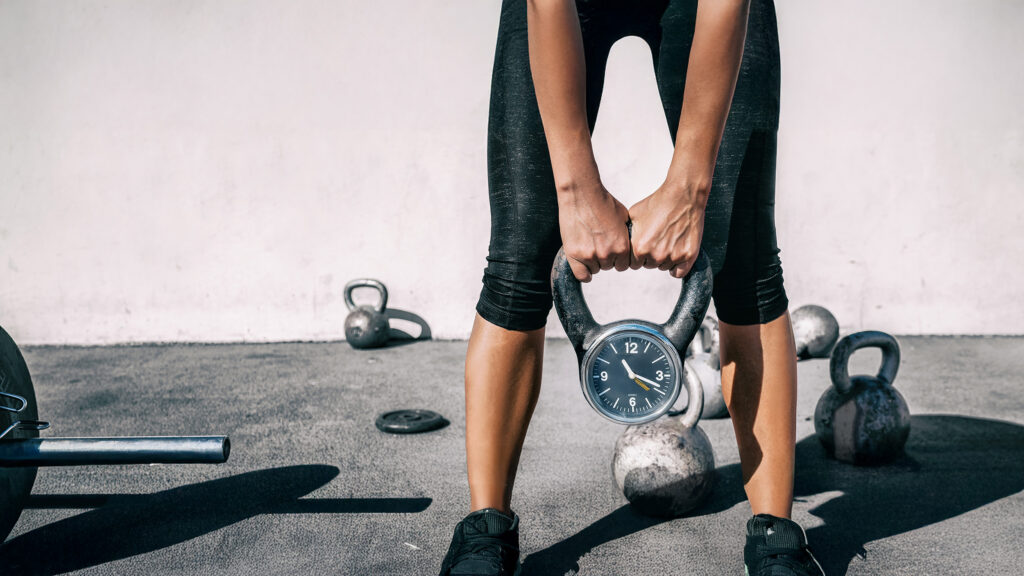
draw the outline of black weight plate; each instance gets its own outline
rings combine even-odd
[[[30,376],[25,362],[18,348],[7,332],[0,326],[0,391],[20,396],[26,399],[28,404],[22,412],[16,413],[0,409],[0,433],[16,420],[37,420],[37,405]],[[18,519],[30,493],[36,474],[36,468],[5,468],[0,465],[0,543],[5,539]],[[11,430],[0,442],[9,439],[38,437],[38,430]],[[20,403],[8,398],[0,396],[0,405],[8,407],[17,407]]]
[[[443,416],[433,411],[421,409],[405,409],[382,413],[377,418],[375,423],[378,429],[385,432],[397,434],[407,434],[431,431],[444,427],[449,423]]]

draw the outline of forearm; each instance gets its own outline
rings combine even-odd
[[[719,148],[741,64],[749,10],[749,0],[713,0],[699,2],[693,42],[690,53],[680,122],[676,133],[675,148],[667,180],[689,190],[690,199],[702,203],[706,202]]]
[[[560,199],[599,180],[587,119],[586,106],[585,65],[582,36],[575,4],[572,0],[528,0],[527,19],[530,62],[534,86],[550,156],[555,181]]]

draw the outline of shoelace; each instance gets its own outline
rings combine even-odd
[[[501,552],[503,548],[518,552],[519,549],[498,537],[485,535],[475,535],[468,538],[461,547],[461,551],[453,558],[452,567],[457,566],[461,561],[472,558],[475,562],[485,558],[494,570],[500,570],[502,565]]]
[[[767,568],[773,566],[781,566],[799,571],[798,573],[804,573],[806,569],[805,559],[809,553],[807,545],[801,545],[799,549],[770,547],[761,549],[758,555],[758,565],[762,568]]]

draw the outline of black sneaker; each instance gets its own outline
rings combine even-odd
[[[452,541],[442,564],[440,576],[518,576],[520,572],[519,551],[518,516],[513,513],[511,517],[493,508],[486,508],[470,514],[456,525]]]
[[[809,549],[805,532],[799,525],[791,520],[760,513],[752,517],[747,524],[747,537],[744,549],[744,559],[747,576],[825,576],[822,568]]]

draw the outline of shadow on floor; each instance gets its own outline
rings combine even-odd
[[[149,495],[109,495],[101,494],[32,496],[28,507],[45,508],[70,507],[95,509],[39,528],[10,540],[0,548],[0,561],[5,575],[52,575],[78,570],[176,545],[260,514],[311,513],[420,512],[432,503],[429,498],[338,499],[299,499],[330,482],[340,473],[336,467],[324,465],[302,465],[261,470],[181,487]]]
[[[824,520],[824,525],[808,531],[808,536],[829,575],[844,576],[852,559],[859,555],[871,561],[864,548],[868,543],[947,520],[1024,490],[1024,426],[1009,422],[952,415],[923,415],[912,417],[912,429],[905,458],[890,465],[877,468],[857,468],[826,459],[818,443],[805,440],[798,444],[798,463],[818,459],[818,464],[797,475],[796,495],[803,496],[834,490],[842,491],[843,495],[811,509],[810,513]]]
[[[426,321],[420,316],[411,312],[399,309],[390,308],[385,310],[385,315],[389,320],[402,320],[418,326],[419,330],[418,334],[414,335],[397,328],[389,327],[389,341],[386,347],[395,347],[432,339],[432,332]]]
[[[839,491],[843,494],[811,509],[809,513],[822,519],[824,524],[808,531],[808,539],[829,576],[845,576],[854,556],[867,558],[866,544],[947,520],[1024,490],[1024,426],[1008,422],[951,415],[914,415],[906,457],[894,463],[876,468],[855,467],[827,458],[815,436],[806,437],[797,444],[797,474],[795,490],[797,499],[831,491]],[[560,575],[578,570],[578,562],[590,549],[665,521],[657,518],[644,518],[625,505],[572,536],[524,558],[523,576]],[[720,466],[715,491],[709,501],[690,516],[703,516],[727,510],[745,499],[739,465]]]
[[[578,563],[583,556],[598,546],[667,521],[668,519],[643,516],[628,505],[624,505],[573,535],[542,550],[529,554],[523,561],[522,576],[554,575],[561,576],[568,573],[575,574],[580,570]]]

